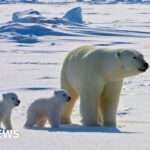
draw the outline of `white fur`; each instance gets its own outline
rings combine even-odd
[[[8,94],[3,94],[3,99],[4,100],[0,101],[0,125],[1,123],[2,122],[7,130],[11,130],[12,128],[11,121],[11,117],[12,109],[17,106],[19,105],[20,101],[15,93],[6,93]]]
[[[25,127],[28,128],[35,127],[33,126],[40,127],[44,127],[45,124],[47,119],[53,128],[59,127],[60,121],[60,115],[62,108],[66,102],[70,100],[71,99],[67,91],[63,90],[57,90],[59,91],[55,91],[54,96],[50,98],[41,98],[33,102],[30,106],[27,113],[27,120],[25,124]]]
[[[71,123],[71,114],[75,103],[79,96],[81,101],[80,104],[80,110],[82,117],[82,121],[84,125],[91,126],[96,126],[100,124],[110,126],[116,126],[116,114],[123,82],[123,79],[127,77],[137,75],[141,73],[148,68],[143,65],[146,64],[142,54],[137,51],[129,49],[98,49],[93,46],[83,46],[70,52],[67,56],[65,60],[62,68],[61,77],[61,88],[66,89],[71,96],[71,100],[64,108],[61,115],[61,119],[62,123]]]

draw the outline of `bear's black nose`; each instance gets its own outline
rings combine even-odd
[[[148,69],[149,65],[148,63],[144,63],[145,70],[146,69]]]
[[[71,99],[70,95],[68,98],[68,101],[72,100]]]
[[[19,100],[15,103],[16,106],[20,106],[19,105],[21,101]]]

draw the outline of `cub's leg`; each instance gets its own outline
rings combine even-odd
[[[28,128],[32,128],[36,123],[38,119],[36,115],[37,114],[31,113],[30,112],[27,116],[27,120],[24,126]]]
[[[44,127],[46,122],[47,122],[47,118],[41,118],[37,121],[36,126],[39,127]]]
[[[58,128],[60,124],[60,119],[58,114],[52,115],[53,114],[49,114],[48,119],[49,122],[52,128]]]
[[[11,130],[12,128],[11,121],[10,114],[4,118],[3,123],[5,127],[7,130]]]

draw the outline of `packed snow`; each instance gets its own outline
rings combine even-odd
[[[150,99],[150,86],[149,71],[138,76],[126,79],[124,85],[122,92],[117,116],[118,124],[117,128],[101,127],[85,127],[80,124],[79,101],[77,103],[72,116],[73,125],[63,125],[58,129],[51,129],[47,123],[46,128],[30,130],[22,128],[26,119],[26,112],[30,104],[36,99],[40,97],[46,97],[51,96],[54,90],[60,88],[60,72],[63,61],[68,52],[77,47],[88,44],[92,44],[98,47],[119,48],[130,48],[140,50],[144,55],[146,60],[150,62],[149,40],[150,38],[150,23],[149,18],[150,12],[149,5],[145,4],[111,4],[103,5],[87,3],[68,3],[64,2],[56,3],[43,3],[34,4],[26,3],[17,3],[15,4],[7,3],[0,5],[0,10],[4,13],[0,13],[0,66],[1,70],[0,79],[0,93],[11,92],[16,92],[21,100],[21,105],[13,110],[12,119],[12,124],[14,129],[18,129],[20,134],[19,138],[13,139],[14,138],[7,139],[0,137],[0,145],[2,150],[10,148],[13,150],[19,149],[26,150],[24,149],[65,150],[71,149],[92,150],[146,150],[150,149],[150,145],[149,141],[150,137]]]

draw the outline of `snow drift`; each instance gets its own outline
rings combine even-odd
[[[13,13],[12,18],[12,22],[28,23],[36,23],[40,22],[41,19],[45,19],[45,18],[41,16],[41,13],[35,10],[31,9],[28,10],[16,12]]]
[[[82,11],[81,7],[77,7],[75,8],[74,8],[70,10],[65,14],[63,18],[69,21],[69,22],[78,23],[82,24],[83,22],[82,15]]]
[[[69,32],[63,31],[63,28],[57,28],[58,25],[75,25],[83,23],[82,16],[82,9],[79,7],[69,10],[62,18],[54,18],[50,19],[43,16],[42,17],[42,13],[33,9],[31,9],[23,11],[14,12],[12,16],[12,21],[4,24],[2,25],[0,25],[0,33],[2,33],[0,36],[2,38],[9,38],[10,40],[14,40],[18,42],[19,43],[36,43],[40,41],[39,38],[41,36],[46,36],[48,35],[53,36],[51,35],[60,36],[67,36],[76,35]]]
[[[51,35],[60,36],[71,35],[69,34],[64,32],[58,31],[53,28],[52,27],[40,24],[28,24],[24,25],[26,24],[16,23],[7,23],[9,24],[5,24],[5,25],[0,27],[0,33],[8,32],[12,33],[16,34],[14,33],[25,35],[31,35],[40,36]]]
[[[12,20],[12,22],[27,23],[42,23],[59,24],[66,24],[64,25],[71,24],[79,24],[83,23],[82,14],[82,9],[79,7],[75,7],[77,8],[74,8],[66,12],[66,14],[61,18],[56,17],[54,18],[47,18],[43,16],[42,15],[40,12],[32,9],[27,10],[23,11],[21,11],[13,13]]]

